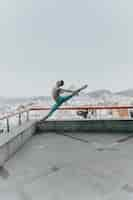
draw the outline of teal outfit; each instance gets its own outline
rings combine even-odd
[[[48,114],[47,117],[50,117],[62,104],[67,101],[73,97],[72,93],[71,95],[65,96],[60,96],[57,98],[56,103],[52,106],[51,110]]]

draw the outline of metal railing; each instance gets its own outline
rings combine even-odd
[[[124,106],[63,106],[58,109],[59,111],[55,113],[64,112],[61,116],[61,118],[65,118],[63,116],[64,113],[64,116],[67,116],[67,111],[72,114],[73,114],[73,118],[81,116],[80,117],[87,119],[103,119],[101,118],[108,119],[108,118],[115,119],[127,119],[132,118],[131,115],[131,110],[132,112],[132,117],[133,115],[133,106],[128,106],[122,105]],[[43,111],[47,112],[52,108],[48,107],[44,107],[36,106],[37,107],[32,107],[32,109],[30,110],[37,112]],[[75,114],[76,112],[76,116]],[[69,116],[70,118],[70,115]]]
[[[0,131],[1,132],[3,132],[5,127],[6,127],[6,132],[10,132],[11,127],[10,122],[10,121],[13,117],[17,117],[17,119],[15,118],[14,122],[15,122],[14,124],[18,123],[17,124],[18,126],[22,125],[23,118],[22,120],[22,118],[24,114],[26,114],[25,119],[25,121],[29,121],[29,115],[30,109],[24,109],[26,110],[17,111],[13,113],[9,113],[4,115],[1,117],[0,116],[0,121],[5,121],[5,125]]]
[[[133,106],[64,106],[57,109],[60,110],[81,110],[85,109],[89,110],[92,109],[96,110],[94,109],[99,110],[108,110],[119,109],[117,110],[122,109],[133,109]],[[46,110],[44,111],[49,110],[52,108],[50,107],[45,107],[35,106],[37,107],[33,107],[29,110],[35,110],[33,111],[38,110]]]
[[[133,112],[133,106],[64,106],[57,109],[60,111],[71,111],[75,113],[76,110],[76,114],[75,116],[87,119],[87,118],[90,119],[89,116],[89,112],[91,112],[92,116],[93,114],[95,119],[102,119],[102,115],[100,115],[100,112],[103,111],[109,111],[111,114],[116,112],[116,113],[121,115],[113,118],[122,119],[129,119],[133,118],[133,117],[129,116],[130,115],[129,112],[131,109]],[[32,118],[35,119],[40,119],[45,116],[45,115],[44,111],[47,112],[52,108],[50,107],[45,107],[35,106],[28,109],[23,109],[19,111],[12,113],[5,114],[4,116],[0,117],[0,121],[4,121],[5,123],[4,130],[5,128],[6,132],[10,132],[12,126],[11,123],[12,118],[15,117],[15,126],[19,126],[22,125],[23,122],[31,120]],[[99,117],[96,116],[98,112],[99,116]],[[0,132],[2,132],[2,129],[0,129]],[[39,112],[42,111],[43,113]],[[34,113],[34,114],[32,113],[33,111]],[[38,115],[37,113],[38,111]]]

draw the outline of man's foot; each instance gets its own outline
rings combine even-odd
[[[82,87],[78,89],[73,92],[73,96],[76,95],[78,95],[80,91],[81,91],[88,87],[87,83],[86,85],[85,85]]]
[[[48,117],[47,116],[45,117],[38,121],[41,123],[42,123],[47,120]]]

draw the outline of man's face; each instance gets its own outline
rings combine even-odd
[[[61,82],[59,81],[57,81],[56,84],[57,87],[60,87],[61,86]]]

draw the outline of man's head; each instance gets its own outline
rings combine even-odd
[[[57,87],[60,87],[64,85],[64,81],[62,80],[56,82]]]

